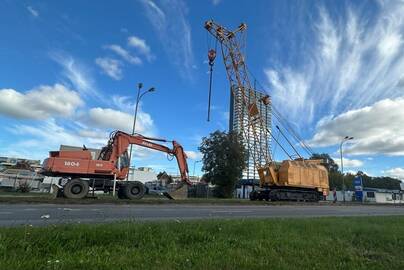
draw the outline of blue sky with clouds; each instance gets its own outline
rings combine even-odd
[[[338,157],[338,143],[346,134],[356,138],[346,146],[345,169],[355,171],[360,169],[372,175],[388,175],[404,178],[404,44],[404,1],[236,1],[224,0],[198,1],[164,0],[98,1],[20,1],[2,0],[0,4],[0,123],[0,155],[6,155],[42,159],[46,157],[49,150],[58,149],[60,144],[83,145],[98,147],[104,144],[110,131],[116,129],[130,131],[137,83],[142,81],[146,90],[154,85],[156,92],[145,95],[142,100],[137,125],[137,132],[179,141],[189,152],[191,173],[194,161],[200,159],[197,148],[202,137],[217,129],[228,129],[229,91],[222,60],[218,56],[214,69],[212,121],[206,122],[208,74],[206,60],[207,51],[213,42],[203,27],[204,21],[211,18],[230,28],[236,28],[242,22],[248,23],[246,56],[248,67],[259,82],[260,87],[272,96],[274,105],[316,151],[329,153],[332,157]],[[134,164],[176,172],[176,164],[167,160],[164,155],[143,149],[136,149]],[[284,158],[278,149],[275,154],[276,159]],[[199,174],[200,163],[195,166]]]

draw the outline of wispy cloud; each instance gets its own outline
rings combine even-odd
[[[142,60],[139,57],[131,55],[129,52],[120,46],[115,44],[111,44],[113,45],[107,45],[103,47],[112,51],[121,57],[126,61],[131,64],[136,65],[140,65],[142,64]]]
[[[217,5],[221,3],[223,1],[221,0],[211,0],[212,4],[216,6]]]
[[[39,17],[39,12],[31,6],[27,6],[27,9],[30,14],[34,17]]]
[[[293,121],[298,123],[302,126],[313,122],[319,119],[325,114],[333,115],[370,105],[379,100],[387,98],[394,98],[404,94],[404,88],[402,84],[404,65],[404,48],[403,44],[404,22],[403,18],[404,10],[404,3],[399,1],[388,1],[378,7],[371,16],[363,10],[350,6],[336,17],[330,15],[330,11],[324,7],[318,9],[318,14],[311,14],[308,20],[309,25],[307,35],[312,37],[308,47],[295,53],[297,58],[289,64],[274,64],[264,70],[267,77],[275,106],[281,110]],[[270,63],[278,63],[282,61],[274,56]],[[298,36],[299,32],[291,32]]]
[[[148,61],[152,61],[155,57],[151,52],[150,46],[147,44],[145,40],[140,38],[136,36],[130,36],[128,39],[128,46],[135,48],[138,52],[139,53],[145,56]]]
[[[49,56],[63,68],[62,73],[63,77],[69,80],[74,89],[78,90],[82,96],[89,96],[96,97],[102,100],[102,97],[96,88],[95,83],[87,67],[76,59],[72,57],[72,56],[62,52],[51,52]]]
[[[184,78],[192,78],[192,70],[195,69],[194,58],[191,39],[191,28],[187,18],[188,9],[185,3],[181,0],[172,0],[159,2],[158,6],[155,1],[149,0],[140,0],[146,12],[146,16],[152,25],[160,40],[170,60],[179,69],[180,75]]]
[[[116,80],[121,80],[123,75],[122,76],[122,71],[121,66],[122,68],[122,63],[118,60],[106,57],[102,57],[104,58],[97,58],[95,59],[95,63],[102,69],[105,74],[112,78]]]

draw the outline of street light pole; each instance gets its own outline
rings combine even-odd
[[[355,139],[353,137],[345,136],[341,142],[340,145],[340,161],[341,165],[342,181],[343,196],[343,200],[344,202],[346,201],[345,196],[345,184],[344,180],[343,163],[343,154],[342,149],[343,143],[349,140]]]
[[[139,102],[143,96],[144,95],[147,93],[155,91],[155,88],[153,87],[146,91],[141,94],[141,90],[143,86],[143,84],[142,83],[138,83],[138,90],[136,102],[135,109],[133,124],[132,131],[131,135],[133,136],[135,133],[135,131],[137,116]],[[132,153],[132,144],[130,144],[129,159],[129,168],[130,168]],[[128,182],[129,175],[129,171],[126,179]]]
[[[193,170],[193,176],[195,176],[195,167],[196,163],[203,161],[201,160],[196,160],[198,161],[194,161]]]

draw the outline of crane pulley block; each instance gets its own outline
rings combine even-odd
[[[208,52],[208,58],[210,67],[211,66],[213,66],[215,58],[216,58],[216,51],[214,49],[210,49]]]

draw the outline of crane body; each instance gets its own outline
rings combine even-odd
[[[242,51],[245,47],[245,32],[247,28],[246,24],[242,23],[239,27],[232,31],[209,19],[205,24],[205,29],[220,43],[223,60],[227,75],[230,85],[231,93],[237,104],[245,113],[240,115],[240,132],[244,133],[244,139],[252,135],[254,139],[252,144],[249,139],[245,143],[248,148],[259,155],[253,155],[255,168],[258,172],[260,183],[260,188],[255,190],[250,193],[250,200],[297,200],[318,201],[321,197],[329,192],[328,173],[324,166],[321,165],[321,160],[308,160],[303,158],[298,154],[299,158],[292,160],[286,160],[280,163],[272,160],[271,154],[264,140],[271,137],[279,144],[265,124],[257,105],[260,101],[266,106],[271,106],[271,101],[268,95],[260,99],[255,98],[252,93],[255,89],[251,85],[245,60],[245,57]],[[285,149],[280,145],[283,150]]]
[[[176,158],[183,183],[190,184],[188,172],[187,158],[182,146],[178,142],[146,137],[140,134],[130,135],[121,131],[114,131],[111,135],[107,145],[103,147],[97,159],[92,159],[90,151],[85,148],[81,151],[51,151],[48,158],[44,160],[41,174],[53,177],[60,177],[59,184],[62,188],[64,196],[70,198],[82,198],[86,196],[89,189],[89,184],[93,184],[93,190],[100,190],[109,191],[114,187],[113,180],[118,180],[118,195],[123,198],[136,199],[143,197],[145,192],[145,188],[141,182],[135,181],[124,181],[129,173],[129,161],[127,149],[129,145],[136,145],[165,153]],[[156,142],[171,142],[173,147],[171,148]]]

